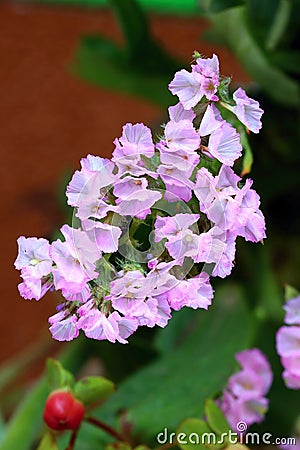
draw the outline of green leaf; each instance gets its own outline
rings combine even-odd
[[[204,403],[207,398],[213,397],[224,388],[236,365],[234,355],[239,351],[247,347],[250,333],[248,313],[240,291],[236,285],[228,285],[217,292],[211,308],[207,311],[201,310],[193,311],[194,318],[191,322],[189,329],[185,329],[182,340],[178,346],[132,376],[121,385],[118,390],[99,410],[95,410],[94,414],[102,420],[116,426],[118,413],[127,410],[126,419],[133,424],[134,432],[139,436],[143,436],[144,441],[148,446],[155,442],[155,437],[166,426],[170,431],[174,431],[180,422],[187,417],[202,417],[204,413]],[[162,337],[172,326],[172,319],[167,327],[161,331]],[[87,437],[82,433],[80,438],[83,442]]]
[[[51,432],[49,431],[44,434],[42,439],[37,449],[38,450],[58,450],[58,446],[55,435]]]
[[[175,102],[168,90],[167,86],[174,72],[183,66],[167,52],[163,48],[154,38],[150,31],[147,18],[138,2],[134,0],[110,0],[110,4],[117,17],[123,32],[126,43],[125,47],[120,48],[112,42],[100,36],[90,36],[83,39],[78,50],[73,67],[75,73],[91,82],[105,87],[143,97],[155,103],[165,106]]]
[[[290,73],[296,74],[300,74],[300,52],[295,50],[286,50],[282,51],[278,50],[279,51],[273,52],[270,55],[270,59],[273,64],[279,66],[280,69]]]
[[[117,90],[124,93],[141,97],[146,99],[160,106],[166,106],[172,104],[176,101],[169,91],[167,87],[175,70],[163,74],[155,72],[141,72],[136,64],[130,63],[126,60],[125,54],[114,44],[103,37],[95,36],[91,36],[83,38],[77,50],[74,62],[71,69],[74,74],[90,82],[112,90]]]
[[[262,47],[265,47],[267,40],[275,20],[279,7],[281,0],[272,0],[271,2],[267,0],[247,0],[245,8],[249,22],[249,27],[253,30],[253,35]]]
[[[255,311],[256,315],[255,322],[257,326],[263,326],[265,321],[270,320],[281,323],[283,319],[283,312],[282,305],[283,295],[281,287],[278,282],[271,263],[270,244],[267,240],[264,246],[258,245],[249,249],[247,254],[249,259],[249,264],[252,266],[251,271],[251,279],[249,281],[247,288],[247,294],[252,305],[254,299],[257,306]],[[247,276],[249,277],[249,272]]]
[[[100,36],[92,36],[84,38],[77,53],[74,65],[74,72],[89,81],[106,87],[146,98],[151,101],[165,106],[174,100],[168,91],[167,86],[174,72],[179,69],[182,65],[166,52],[160,44],[156,42],[150,31],[147,18],[139,4],[136,0],[110,0],[111,5],[117,17],[124,34],[126,45],[124,49]]]
[[[173,312],[172,319],[167,326],[162,332],[158,332],[156,335],[154,344],[156,349],[162,354],[168,354],[184,341],[185,335],[190,333],[191,326],[193,326],[193,323],[197,323],[198,318],[194,311],[188,308],[185,308],[179,312]]]
[[[228,433],[228,432],[231,428],[226,419],[223,413],[220,409],[216,404],[214,400],[210,399],[207,399],[205,403],[205,414],[209,425],[214,432],[221,435],[223,433]]]
[[[217,13],[224,10],[238,6],[245,4],[245,0],[210,0],[209,2],[208,9],[209,7],[209,12],[213,13]]]
[[[0,411],[0,444],[5,434],[5,424],[4,419],[2,413],[2,411]]]
[[[220,85],[218,86],[218,90],[217,92],[219,96],[220,100],[224,101],[229,103],[232,102],[232,98],[230,98],[229,91],[229,86],[231,82],[231,77],[226,77],[220,81]]]
[[[46,380],[42,379],[28,394],[26,398],[20,404],[12,419],[7,426],[3,441],[1,441],[1,450],[9,450],[21,448],[26,450],[31,448],[31,443],[38,430],[42,427],[42,417],[43,409],[48,393],[48,386]]]
[[[203,450],[207,450],[209,444],[212,444],[217,441],[215,434],[211,430],[206,422],[200,419],[186,419],[181,423],[176,431],[177,442],[180,449],[187,450],[199,449]]]
[[[60,362],[48,357],[46,371],[47,369],[47,378],[50,390],[52,391],[58,389],[64,388],[68,388],[72,389],[74,385],[74,378],[72,374],[68,371],[64,369]]]
[[[300,92],[297,82],[272,65],[263,51],[256,42],[247,23],[245,11],[244,7],[237,7],[211,16],[211,20],[216,28],[217,33],[222,35],[224,40],[251,76],[272,99],[280,103],[294,107],[298,107],[300,103]],[[223,26],[226,22],[226,27]]]
[[[280,0],[274,19],[269,31],[266,41],[265,46],[267,50],[274,50],[279,43],[285,32],[288,26],[292,9],[290,0]]]
[[[76,383],[74,389],[74,393],[77,399],[79,399],[86,407],[103,402],[113,394],[115,390],[115,385],[109,380],[103,377],[97,376],[92,376],[83,378]]]
[[[150,73],[151,75],[162,74],[170,75],[178,68],[178,64],[169,53],[165,51],[161,43],[157,43],[150,31],[147,17],[137,0],[109,0],[112,7],[117,17],[125,38],[127,44],[125,53],[125,57],[131,66],[132,70],[136,70],[146,75]]]
[[[287,284],[285,286],[284,298],[286,302],[291,299],[296,297],[299,296],[299,291],[293,287]]]
[[[108,0],[118,20],[123,32],[127,44],[127,48],[131,58],[139,57],[142,56],[145,51],[144,43],[146,46],[150,39],[148,20],[138,2],[134,0],[122,0],[121,2],[118,0]]]

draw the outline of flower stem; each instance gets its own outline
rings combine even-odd
[[[114,429],[110,426],[97,419],[94,417],[86,417],[85,420],[86,421],[96,426],[104,431],[119,441],[124,442],[124,438]]]

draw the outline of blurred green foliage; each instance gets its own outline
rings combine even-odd
[[[137,4],[140,5],[147,10],[154,11],[161,13],[175,14],[186,15],[199,14],[198,0],[137,0]],[[36,2],[50,4],[76,6],[82,6],[91,8],[108,7],[110,0],[35,0]],[[118,2],[122,4],[122,1]]]
[[[298,24],[295,19],[300,15],[300,4],[291,0],[258,1],[258,0],[239,1],[240,6],[227,9],[227,1],[203,1],[208,4],[202,8],[204,13],[212,20],[213,27],[209,32],[210,37],[229,46],[246,70],[271,99],[284,105],[295,107],[299,107],[300,98],[299,81],[296,76],[299,72],[300,53],[298,43]]]
[[[87,36],[83,38],[77,51],[72,69],[75,74],[89,81],[107,88],[146,98],[147,100],[162,106],[174,103],[172,96],[168,90],[167,86],[173,73],[180,68],[180,63],[167,53],[155,40],[151,34],[147,18],[143,11],[135,0],[110,0],[111,6],[118,20],[125,39],[125,46],[121,47],[102,36]]]

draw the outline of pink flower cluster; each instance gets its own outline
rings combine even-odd
[[[19,253],[14,266],[21,271],[22,282],[18,287],[23,298],[39,300],[49,289],[61,292],[64,301],[57,307],[57,313],[49,319],[51,332],[54,338],[62,341],[76,338],[81,330],[90,338],[125,343],[130,335],[140,326],[166,326],[172,311],[186,307],[207,309],[213,298],[210,276],[224,278],[230,274],[234,264],[237,236],[256,243],[265,239],[265,221],[260,209],[260,200],[249,179],[243,181],[231,168],[242,153],[240,136],[235,127],[222,117],[219,107],[218,87],[220,83],[218,56],[214,55],[211,59],[197,58],[191,72],[182,70],[176,74],[169,87],[172,93],[178,95],[180,101],[169,109],[169,120],[162,128],[162,135],[154,141],[150,128],[141,123],[124,125],[121,137],[114,141],[115,148],[111,160],[89,155],[81,160],[81,169],[75,172],[67,188],[68,204],[74,207],[76,224],[62,226],[61,231],[63,238],[50,243],[45,239],[19,237]],[[261,126],[262,111],[257,102],[249,98],[242,89],[237,89],[227,106],[248,129],[257,132]],[[214,160],[219,161],[220,170],[214,175],[208,169]],[[145,250],[140,249],[146,241],[151,245]]]
[[[284,321],[287,326],[283,326],[277,331],[276,342],[277,352],[281,358],[281,362],[284,368],[283,378],[288,388],[293,389],[300,389],[300,295],[287,301],[283,308],[286,312]]]
[[[246,423],[248,427],[254,423],[260,423],[264,418],[265,413],[268,407],[268,399],[265,397],[272,383],[273,375],[269,364],[263,353],[259,350],[255,348],[240,352],[236,355],[236,359],[241,366],[241,370],[230,377],[226,388],[220,402],[220,406],[226,418],[232,429],[237,430],[238,423],[242,421]]]

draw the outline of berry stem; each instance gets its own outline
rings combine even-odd
[[[85,421],[86,421],[96,426],[104,431],[119,441],[124,442],[124,438],[114,429],[110,426],[97,419],[94,417],[85,417]]]
[[[77,429],[73,431],[71,436],[70,441],[67,448],[65,449],[68,450],[74,450],[74,447],[78,432],[78,429]]]

